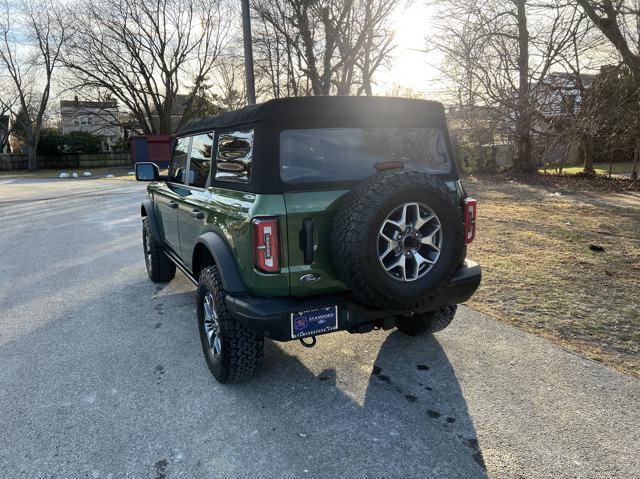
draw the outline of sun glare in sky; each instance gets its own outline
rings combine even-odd
[[[412,2],[408,7],[402,7],[397,10],[394,21],[395,41],[396,47],[392,55],[392,65],[388,71],[380,73],[378,77],[378,89],[381,94],[388,92],[395,87],[410,89],[427,97],[432,98],[438,95],[438,73],[437,66],[440,60],[438,54],[428,50],[428,36],[430,29],[430,19],[433,14],[433,7],[426,6],[421,2]]]

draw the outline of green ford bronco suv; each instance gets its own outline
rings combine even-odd
[[[311,347],[317,336],[342,329],[354,334],[395,327],[411,335],[440,331],[451,322],[458,304],[469,299],[481,282],[481,267],[466,259],[466,246],[475,236],[476,202],[466,196],[454,163],[442,104],[428,101],[378,97],[306,97],[275,100],[193,122],[177,132],[168,173],[163,177],[154,163],[137,163],[136,179],[151,182],[141,207],[145,260],[149,277],[155,282],[170,281],[178,268],[197,285],[197,320],[205,358],[212,373],[219,382],[237,381],[251,377],[262,364],[264,336],[280,341],[298,340]]]

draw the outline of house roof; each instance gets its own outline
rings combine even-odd
[[[567,72],[552,72],[544,78],[545,84],[552,85],[557,88],[575,88],[577,81],[578,75]],[[589,88],[597,76],[597,74],[589,74],[581,73],[579,77],[582,84],[585,88]]]
[[[265,121],[292,120],[305,120],[310,121],[324,119],[367,119],[381,118],[391,121],[395,119],[410,120],[444,121],[444,109],[441,103],[432,101],[390,97],[317,96],[307,97],[283,98],[245,107],[238,110],[226,112],[216,116],[204,118],[190,123],[178,130],[177,135],[181,135],[220,128],[243,125]]]
[[[117,108],[117,100],[95,101],[80,101],[73,99],[75,100],[60,100],[60,107],[65,108],[72,108],[95,109],[100,109]]]
[[[172,108],[171,115],[181,115],[186,108],[188,103],[190,99],[190,95],[184,94],[177,94],[174,99],[172,104]]]

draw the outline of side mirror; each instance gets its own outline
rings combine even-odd
[[[147,162],[141,162],[135,164],[135,172],[136,180],[141,181],[158,181],[160,176],[158,167],[155,163]]]

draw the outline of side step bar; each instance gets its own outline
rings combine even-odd
[[[165,248],[164,252],[169,259],[175,264],[177,268],[181,270],[185,275],[194,285],[198,286],[198,281],[178,257],[175,253]]]

